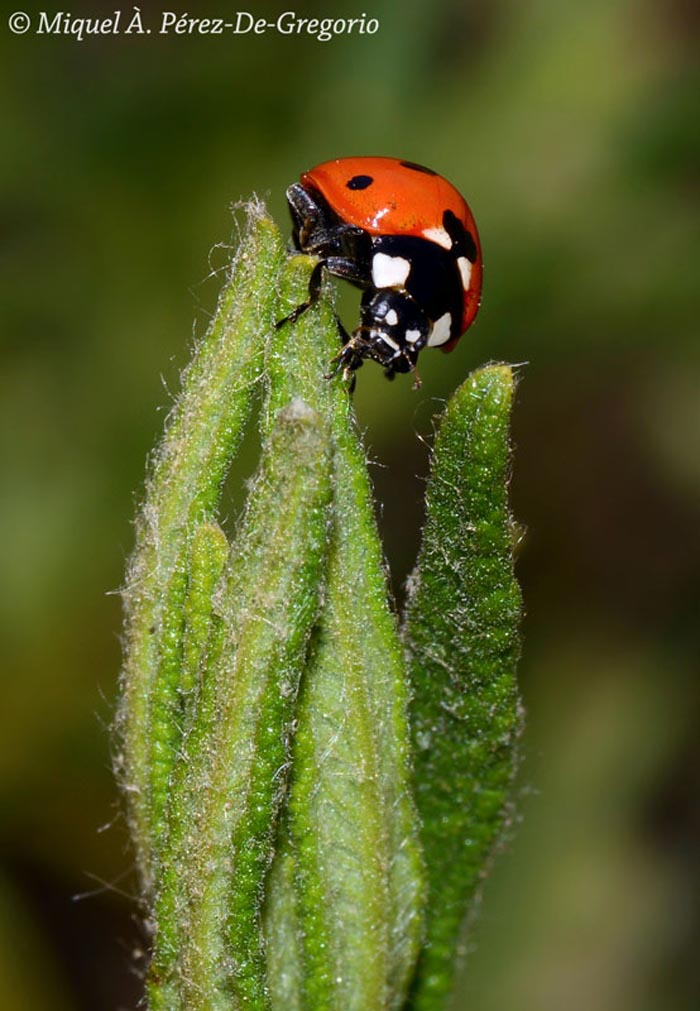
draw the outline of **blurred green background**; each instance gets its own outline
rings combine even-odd
[[[481,918],[454,1008],[483,1011],[689,1011],[700,1006],[697,968],[700,745],[697,664],[700,472],[697,314],[698,210],[698,9],[683,0],[435,0],[425,3],[296,3],[299,15],[378,16],[380,32],[326,42],[275,36],[66,38],[12,34],[0,22],[2,398],[2,641],[5,652],[0,747],[0,1007],[50,1011],[134,1008],[141,986],[130,956],[140,946],[128,845],[110,770],[110,732],[119,662],[120,587],[148,451],[160,431],[192,339],[206,328],[235,232],[229,205],[257,191],[286,230],[285,186],[319,160],[350,154],[389,154],[427,163],[463,189],[479,222],[486,263],[484,302],[477,324],[452,355],[425,353],[419,394],[405,380],[387,386],[376,366],[361,370],[356,400],[371,452],[384,536],[398,598],[417,546],[431,418],[468,370],[492,358],[524,363],[515,418],[514,508],[529,532],[518,565],[527,604],[522,684],[529,716],[519,788],[522,819],[486,888]],[[231,13],[214,0],[189,12],[211,17]],[[108,15],[115,5],[96,1],[73,13]],[[253,9],[269,17],[285,8],[267,3]],[[243,480],[230,483],[230,515]]]

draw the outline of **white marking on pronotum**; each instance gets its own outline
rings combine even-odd
[[[459,257],[457,261],[461,276],[464,290],[468,292],[470,285],[472,265],[466,257]]]
[[[439,346],[445,343],[450,339],[452,319],[451,315],[448,311],[434,323],[432,331],[428,339],[427,344],[432,347]]]
[[[405,284],[411,269],[411,261],[399,256],[393,256],[383,253],[377,253],[373,256],[372,265],[372,277],[375,288],[399,287]]]
[[[396,310],[390,309],[386,314],[385,319],[386,323],[390,326],[396,326],[398,322],[398,316]]]
[[[386,344],[394,350],[399,352],[400,348],[398,343],[384,333],[380,333],[379,338]]]
[[[425,238],[439,245],[448,250],[452,248],[453,242],[447,231],[442,227],[435,227],[424,229],[422,233]]]
[[[421,330],[407,330],[405,333],[405,338],[408,343],[414,344],[420,339],[421,335]]]

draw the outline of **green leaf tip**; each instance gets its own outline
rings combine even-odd
[[[124,598],[126,618],[126,645],[122,684],[122,699],[116,724],[121,742],[115,765],[127,796],[130,822],[145,894],[152,893],[158,850],[166,828],[165,812],[169,781],[181,741],[184,697],[193,672],[182,666],[185,612],[190,578],[188,559],[196,529],[204,521],[215,518],[223,482],[239,445],[252,405],[252,395],[262,375],[265,339],[276,319],[276,292],[271,284],[284,252],[278,231],[257,202],[247,205],[248,225],[223,288],[212,323],[196,347],[192,361],[183,374],[181,391],[171,412],[163,440],[154,455],[147,482],[145,499],[137,520],[136,547],[130,563]]]
[[[467,909],[474,903],[493,851],[507,823],[522,715],[514,672],[519,654],[520,593],[513,571],[511,520],[507,498],[510,463],[509,420],[514,391],[513,370],[504,364],[485,367],[469,376],[448,403],[435,443],[426,501],[426,522],[417,566],[410,580],[404,632],[413,684],[412,717],[416,797],[422,820],[422,837],[429,880],[426,938],[413,987],[410,1008],[421,1011],[442,1009],[452,986],[457,951]]]

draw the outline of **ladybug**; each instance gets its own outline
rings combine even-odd
[[[305,173],[286,192],[293,223],[293,243],[299,251],[319,257],[310,278],[308,300],[277,325],[293,321],[318,300],[325,271],[363,289],[360,324],[350,336],[339,322],[343,344],[332,375],[343,369],[347,378],[369,358],[379,363],[390,380],[398,373],[414,372],[419,353],[426,345],[450,352],[477,315],[481,293],[482,261],[479,239],[472,213],[459,191],[435,171],[410,161],[386,157],[352,157],[323,162]]]

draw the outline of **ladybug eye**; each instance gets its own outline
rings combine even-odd
[[[374,181],[373,177],[366,175],[356,175],[346,182],[347,189],[356,190],[363,190],[370,186]]]

